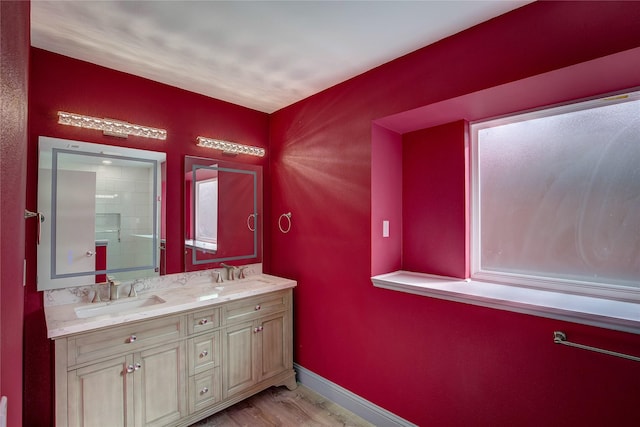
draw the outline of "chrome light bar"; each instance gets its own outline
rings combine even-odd
[[[130,135],[165,140],[167,135],[167,131],[163,129],[154,128],[130,123],[113,119],[99,118],[72,113],[58,111],[58,123],[60,124],[92,129],[98,130],[102,130],[105,135],[127,138]]]
[[[265,149],[260,147],[249,146],[241,144],[198,136],[197,141],[198,146],[221,150],[225,154],[235,155],[240,154],[254,155],[262,158],[265,154]]]

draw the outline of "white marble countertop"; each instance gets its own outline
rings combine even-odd
[[[54,339],[77,333],[88,332],[96,329],[124,324],[130,322],[149,319],[178,313],[187,310],[203,308],[234,300],[266,293],[296,287],[296,281],[279,277],[263,274],[257,274],[244,279],[215,283],[210,276],[203,276],[196,280],[191,280],[187,286],[168,288],[150,289],[144,292],[139,292],[137,297],[130,297],[124,296],[117,300],[98,303],[85,302],[45,306],[45,316],[49,338]],[[84,318],[79,318],[76,312],[84,310],[100,309],[107,306],[108,314],[101,314]],[[135,305],[137,300],[143,300],[156,302],[142,307],[134,308],[129,305]],[[121,306],[121,310],[115,306]]]

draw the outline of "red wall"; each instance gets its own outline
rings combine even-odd
[[[400,250],[390,249],[387,240],[372,239],[372,213],[387,215],[378,204],[398,202],[398,196],[373,194],[374,186],[383,187],[386,172],[396,184],[401,174],[394,160],[385,169],[385,160],[372,136],[391,143],[402,138],[371,124],[374,120],[640,46],[640,2],[537,2],[408,55],[271,115],[267,115],[32,48],[30,89],[27,206],[35,206],[37,171],[37,135],[118,144],[122,142],[89,131],[56,125],[55,113],[60,110],[117,118],[168,129],[169,137],[164,143],[130,138],[126,145],[168,152],[167,217],[168,273],[182,269],[182,196],[183,154],[212,157],[212,152],[195,146],[196,135],[243,141],[250,145],[265,146],[271,133],[267,158],[245,160],[265,164],[265,270],[300,281],[295,291],[295,360],[302,366],[419,425],[630,425],[640,417],[638,404],[640,369],[632,362],[551,344],[552,330],[564,329],[574,340],[630,353],[639,353],[639,336],[373,288],[369,278],[373,270],[400,265]],[[51,354],[43,319],[41,294],[35,291],[35,233],[28,228],[26,238],[28,269],[24,325],[24,425],[38,426],[51,424]],[[608,80],[606,67],[599,84],[607,91],[640,84],[640,76],[632,80]],[[291,211],[292,229],[286,235],[277,230],[277,216]],[[457,265],[463,263],[457,250],[439,255]],[[460,165],[458,145],[451,146],[452,165]],[[391,262],[372,251],[374,244],[391,254]],[[392,237],[400,210],[392,208]],[[519,102],[527,109],[536,103],[527,97]],[[484,103],[510,100],[508,94],[498,100],[483,99]],[[560,85],[555,97],[569,96]],[[591,96],[586,89],[570,96]],[[5,294],[3,249],[2,300]],[[5,377],[3,328],[3,392]],[[6,7],[2,1],[4,35]],[[2,209],[4,243],[5,204]],[[399,154],[387,146],[390,157]]]
[[[555,102],[640,85],[638,70],[621,59],[602,68],[584,67],[592,85],[574,86],[572,81],[584,81],[582,74],[565,75],[564,85],[532,86],[537,80],[530,80],[527,93],[516,83],[497,98],[485,95],[493,88],[640,46],[640,2],[536,2],[401,58],[274,113],[271,117],[272,216],[292,211],[292,232],[282,235],[273,224],[270,249],[272,255],[271,272],[299,280],[295,292],[295,360],[299,364],[418,425],[448,426],[635,425],[640,416],[640,367],[634,362],[552,344],[552,331],[563,330],[578,342],[640,354],[640,336],[631,334],[373,288],[369,274],[398,265],[398,251],[376,236],[385,215],[398,215],[398,208],[381,206],[399,200],[392,194],[377,194],[387,178],[398,184],[397,153],[385,144],[401,138],[380,129],[379,124],[389,122],[397,129],[418,130],[413,124],[385,118],[425,106],[447,104],[446,123],[469,119],[452,99],[483,90],[468,113],[478,119],[483,111],[495,111],[502,107],[533,108],[544,102]],[[421,147],[424,167],[447,173],[446,189],[453,189],[455,199],[432,197],[422,203],[434,208],[433,220],[447,213],[449,203],[455,218],[445,224],[450,246],[424,248],[424,256],[444,263],[452,273],[468,268],[463,250],[466,229],[464,183],[460,170],[465,161],[459,137],[439,142]],[[443,133],[441,128],[406,137],[410,139]],[[425,229],[437,229],[439,224],[425,224]],[[437,115],[442,113],[435,107],[427,110]]]
[[[403,198],[402,185],[403,178],[402,161],[402,136],[383,127],[374,125],[372,129],[371,146],[371,253],[372,276],[402,269],[402,238],[403,234],[402,207]],[[389,221],[389,237],[383,237],[383,221]]]
[[[198,135],[241,142],[251,146],[268,147],[268,118],[266,114],[76,60],[34,48],[31,51],[30,85],[27,205],[36,207],[37,202],[37,140],[40,135],[167,152],[166,222],[167,273],[180,272],[184,267],[183,243],[184,235],[184,155],[212,158],[220,158],[220,152],[196,146],[196,139]],[[43,426],[51,424],[52,404],[52,375],[50,370],[52,354],[44,323],[42,293],[36,291],[35,278],[36,249],[34,229],[26,235],[28,272],[25,308],[25,394],[25,426]],[[168,135],[165,142],[131,136],[126,140],[105,136],[101,132],[57,124],[57,113],[60,110],[101,117],[108,117],[166,129]],[[239,156],[233,161],[263,165],[266,180],[268,155],[264,158]]]
[[[35,219],[24,219],[26,178],[28,85],[28,75],[30,4],[22,2],[4,2],[0,3],[0,76],[0,91],[1,95],[0,114],[0,271],[0,395],[8,398],[8,426],[18,426],[22,425],[22,401],[23,331],[22,327],[24,290],[22,283],[25,245],[24,239],[25,227],[36,227]]]
[[[445,276],[464,278],[468,277],[467,258],[467,229],[466,225],[467,197],[467,153],[466,138],[467,126],[463,120],[440,126],[405,134],[402,143],[403,194],[402,209],[403,226],[402,255],[402,269]]]

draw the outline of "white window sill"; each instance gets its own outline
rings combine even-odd
[[[465,280],[405,271],[398,271],[391,273],[371,277],[374,286],[382,288],[452,301],[560,320],[638,334],[640,334],[640,304],[540,290],[471,280]]]

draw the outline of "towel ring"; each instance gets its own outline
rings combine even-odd
[[[249,214],[247,220],[247,226],[250,231],[253,232],[255,231],[255,221],[257,217],[258,214],[256,213],[252,214]],[[255,219],[254,220],[253,223],[254,223],[252,228],[251,226],[251,218]]]
[[[291,212],[287,212],[289,213],[284,213],[280,215],[278,222],[278,225],[281,232],[285,234],[289,232],[291,228]],[[283,218],[287,218],[286,219],[285,227],[283,227],[282,222]]]

